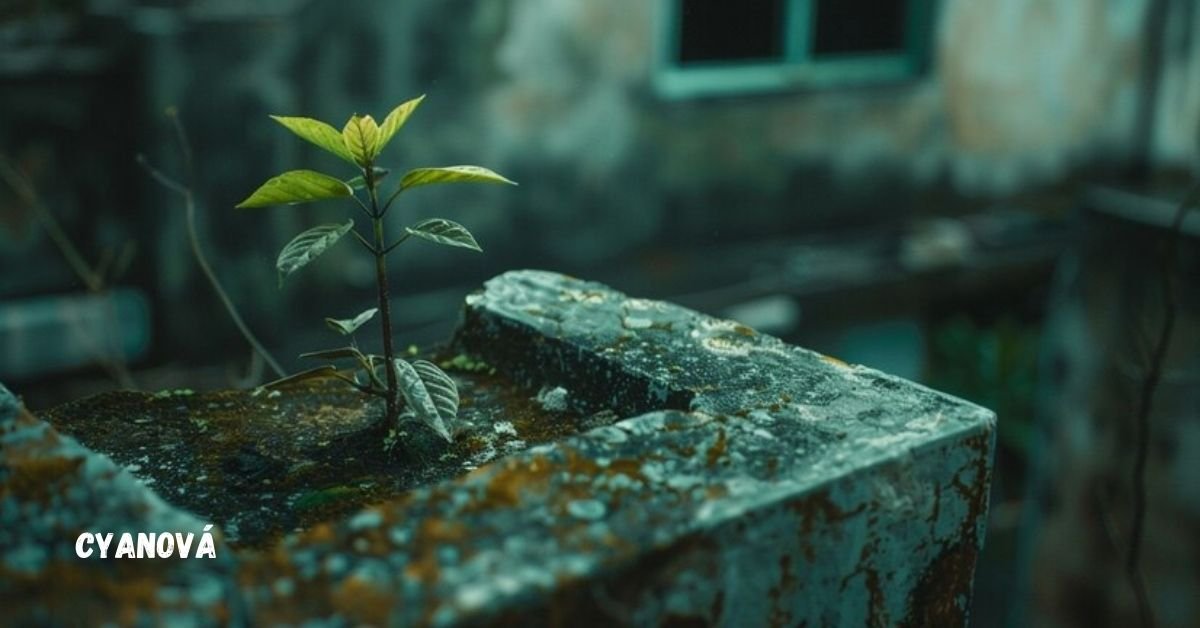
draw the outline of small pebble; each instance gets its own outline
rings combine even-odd
[[[568,503],[567,508],[568,512],[573,516],[580,519],[592,521],[600,519],[604,517],[606,513],[606,507],[602,502],[592,499],[586,499],[582,500],[575,500]]]
[[[382,523],[383,519],[382,514],[377,510],[365,510],[355,515],[348,523],[350,530],[357,531],[378,527]]]
[[[564,388],[560,386],[558,387],[546,387],[540,390],[535,400],[541,404],[544,409],[551,412],[565,412],[568,408],[568,391]]]

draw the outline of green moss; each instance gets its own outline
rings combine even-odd
[[[336,519],[363,507],[460,474],[494,457],[561,438],[586,428],[581,416],[547,412],[534,399],[535,391],[520,386],[480,360],[448,353],[424,355],[432,361],[445,360],[460,367],[454,375],[460,394],[460,415],[454,442],[449,444],[427,427],[413,422],[390,455],[383,451],[379,422],[384,410],[381,400],[357,392],[338,380],[317,377],[287,383],[267,394],[246,391],[137,393],[116,391],[72,402],[45,412],[51,423],[93,449],[110,455],[118,464],[139,467],[136,474],[161,486],[181,487],[169,501],[220,524],[236,520],[238,532],[230,542],[239,547],[262,547],[289,531]],[[510,421],[516,432],[496,433],[493,424]]]
[[[293,510],[299,514],[305,514],[327,508],[338,504],[357,500],[363,492],[357,487],[340,485],[307,492],[299,496],[293,504]]]
[[[460,353],[451,358],[438,363],[440,367],[448,371],[454,371],[474,373],[486,373],[490,375],[495,374],[496,369],[483,360],[479,358],[463,353]]]

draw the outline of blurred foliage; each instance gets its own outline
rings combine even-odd
[[[998,417],[998,445],[1024,458],[1028,453],[1033,427],[1033,405],[1037,374],[1036,370],[1039,335],[1039,327],[1010,316],[1002,317],[988,323],[981,323],[965,315],[957,315],[935,324],[930,337],[930,353],[925,382],[932,387],[964,398],[995,411]]]

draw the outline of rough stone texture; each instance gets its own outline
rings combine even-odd
[[[199,616],[214,622],[228,617],[236,601],[235,557],[223,547],[217,531],[217,558],[201,560],[79,560],[75,553],[75,540],[81,532],[178,532],[201,535],[205,523],[167,504],[131,474],[24,411],[6,389],[0,385],[0,625],[75,625],[107,618],[129,624],[134,618],[167,624]]]
[[[570,404],[614,406],[636,416],[556,443],[539,446],[343,520],[288,537],[271,551],[243,555],[217,549],[222,561],[101,562],[72,560],[74,529],[98,525],[199,527],[180,513],[178,522],[133,517],[113,498],[70,513],[71,531],[33,524],[59,515],[59,490],[47,488],[48,501],[14,494],[11,471],[0,482],[2,548],[36,546],[64,569],[102,570],[112,565],[157,565],[164,578],[176,572],[212,585],[215,594],[198,602],[177,592],[174,597],[203,624],[230,619],[266,624],[316,619],[333,625],[533,622],[762,625],[963,624],[975,559],[983,538],[994,431],[993,413],[902,380],[790,346],[735,323],[713,319],[668,304],[627,298],[602,286],[549,273],[526,271],[504,274],[470,297],[456,343],[521,379],[565,388]],[[4,469],[17,460],[57,461],[72,443],[28,417],[3,430]],[[0,583],[1,613],[43,618],[55,597],[72,596],[76,582],[21,590],[10,566]],[[162,589],[143,579],[144,605],[98,600],[91,612],[105,615],[153,613]],[[65,492],[101,490],[160,505],[147,488],[90,480],[62,483]],[[127,591],[123,573],[101,581],[115,592]],[[24,430],[56,444],[31,448]],[[102,456],[79,452],[88,466],[106,463]],[[155,506],[156,518],[174,511]]]
[[[256,390],[107,392],[57,406],[41,414],[44,420],[90,449],[105,454],[174,505],[218,526],[232,548],[269,547],[287,533],[344,516],[406,493],[413,488],[452,478],[498,458],[537,445],[552,442],[619,419],[611,410],[580,416],[566,407],[550,412],[529,391],[475,360],[475,372],[464,371],[452,360],[440,360],[456,383],[461,404],[452,426],[455,436],[452,444],[417,422],[402,423],[403,435],[393,456],[381,456],[383,399],[367,396],[330,377],[316,377]]]
[[[680,500],[665,521],[649,513],[627,531],[611,530],[624,540],[658,533],[648,544],[668,557],[632,566],[618,581],[642,580],[651,588],[624,597],[626,608],[638,621],[676,615],[760,625],[776,621],[786,623],[891,624],[905,619],[918,625],[963,617],[977,548],[982,543],[994,419],[991,413],[897,378],[784,344],[731,321],[716,320],[666,303],[628,298],[597,284],[566,279],[551,273],[526,272],[505,274],[468,299],[467,320],[457,339],[468,349],[535,379],[549,379],[592,401],[634,413],[655,407],[689,410],[691,414],[650,414],[619,424],[632,437],[627,445],[592,451],[593,439],[583,438],[589,459],[636,460],[661,453],[661,464],[643,463],[638,480],[667,486]]]

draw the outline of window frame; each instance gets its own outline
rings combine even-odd
[[[923,74],[928,65],[933,34],[933,17],[939,0],[911,0],[906,19],[903,50],[893,52],[845,53],[814,58],[811,52],[815,22],[816,0],[784,0],[783,54],[781,59],[769,61],[727,61],[697,62],[681,65],[678,61],[681,34],[680,15],[683,0],[660,0],[656,2],[657,42],[656,66],[654,80],[656,90],[665,97],[680,99],[711,95],[729,95],[778,92],[798,88],[824,88],[899,82]]]

